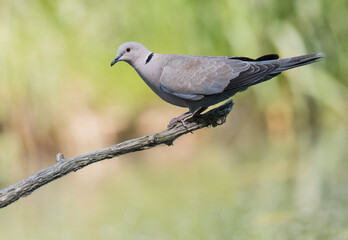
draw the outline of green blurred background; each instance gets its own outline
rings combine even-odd
[[[62,152],[67,158],[143,135],[164,130],[169,120],[185,111],[162,101],[147,87],[129,65],[122,63],[110,68],[118,46],[125,41],[139,41],[154,52],[199,55],[221,55],[257,57],[264,54],[277,53],[282,57],[319,52],[326,52],[326,59],[319,63],[289,71],[269,81],[234,96],[235,105],[225,124],[215,129],[205,129],[178,139],[172,147],[160,146],[153,149],[94,164],[51,183],[0,211],[0,239],[285,239],[348,239],[348,96],[346,75],[348,63],[348,0],[302,0],[288,1],[266,0],[220,0],[216,1],[180,0],[161,1],[157,0],[80,1],[76,0],[44,1],[0,0],[0,189],[55,163],[55,153]]]

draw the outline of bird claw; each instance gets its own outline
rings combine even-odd
[[[180,116],[176,118],[174,118],[169,122],[168,127],[169,128],[170,128],[176,124],[178,122],[179,122],[186,128],[188,128],[188,126],[185,122],[185,119],[193,114],[189,112],[187,112],[185,113]]]
[[[173,118],[169,123],[167,127],[170,128],[176,124],[178,122],[179,122],[186,128],[188,128],[187,124],[185,123],[185,119],[179,119],[179,117],[177,118]]]

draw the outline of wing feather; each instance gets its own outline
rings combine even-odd
[[[275,70],[280,65],[273,61],[253,62],[225,57],[186,56],[177,55],[175,59],[168,62],[164,68],[160,78],[160,85],[163,91],[184,99],[193,100],[199,100],[208,95],[213,95],[232,90],[237,91],[240,89],[250,86],[265,78]]]

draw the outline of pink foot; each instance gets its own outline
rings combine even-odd
[[[169,122],[168,127],[168,128],[172,127],[175,123],[180,122],[181,122],[182,125],[186,128],[187,128],[187,126],[185,122],[185,119],[193,115],[192,114],[191,112],[187,112],[183,114],[176,118],[174,118]]]

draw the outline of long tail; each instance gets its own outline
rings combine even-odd
[[[294,68],[313,63],[321,60],[326,55],[323,53],[312,54],[299,56],[290,58],[278,59],[280,57],[276,54],[271,54],[262,56],[256,59],[253,59],[245,57],[232,57],[229,59],[237,59],[243,61],[249,62],[251,66],[248,70],[243,72],[238,75],[238,80],[231,80],[227,87],[226,86],[225,91],[232,91],[234,95],[237,92],[246,90],[249,87],[271,79],[279,74],[284,71]]]
[[[283,71],[301,66],[313,63],[319,61],[326,56],[325,55],[324,53],[317,53],[315,54],[305,55],[294,57],[276,60],[280,63],[280,66],[276,69],[275,69],[274,73],[279,73]]]
[[[269,80],[278,75],[283,71],[298,67],[316,62],[321,60],[326,55],[323,53],[315,53],[317,54],[312,54],[299,56],[295,57],[280,59],[278,59],[279,56],[275,54],[266,55],[259,58],[255,60],[251,59],[247,59],[247,61],[257,62],[263,64],[267,63],[268,62],[274,62],[279,67],[276,67],[273,71],[269,72],[266,76],[259,78],[257,77],[248,83],[248,87],[254,85],[258,84],[265,81]]]

